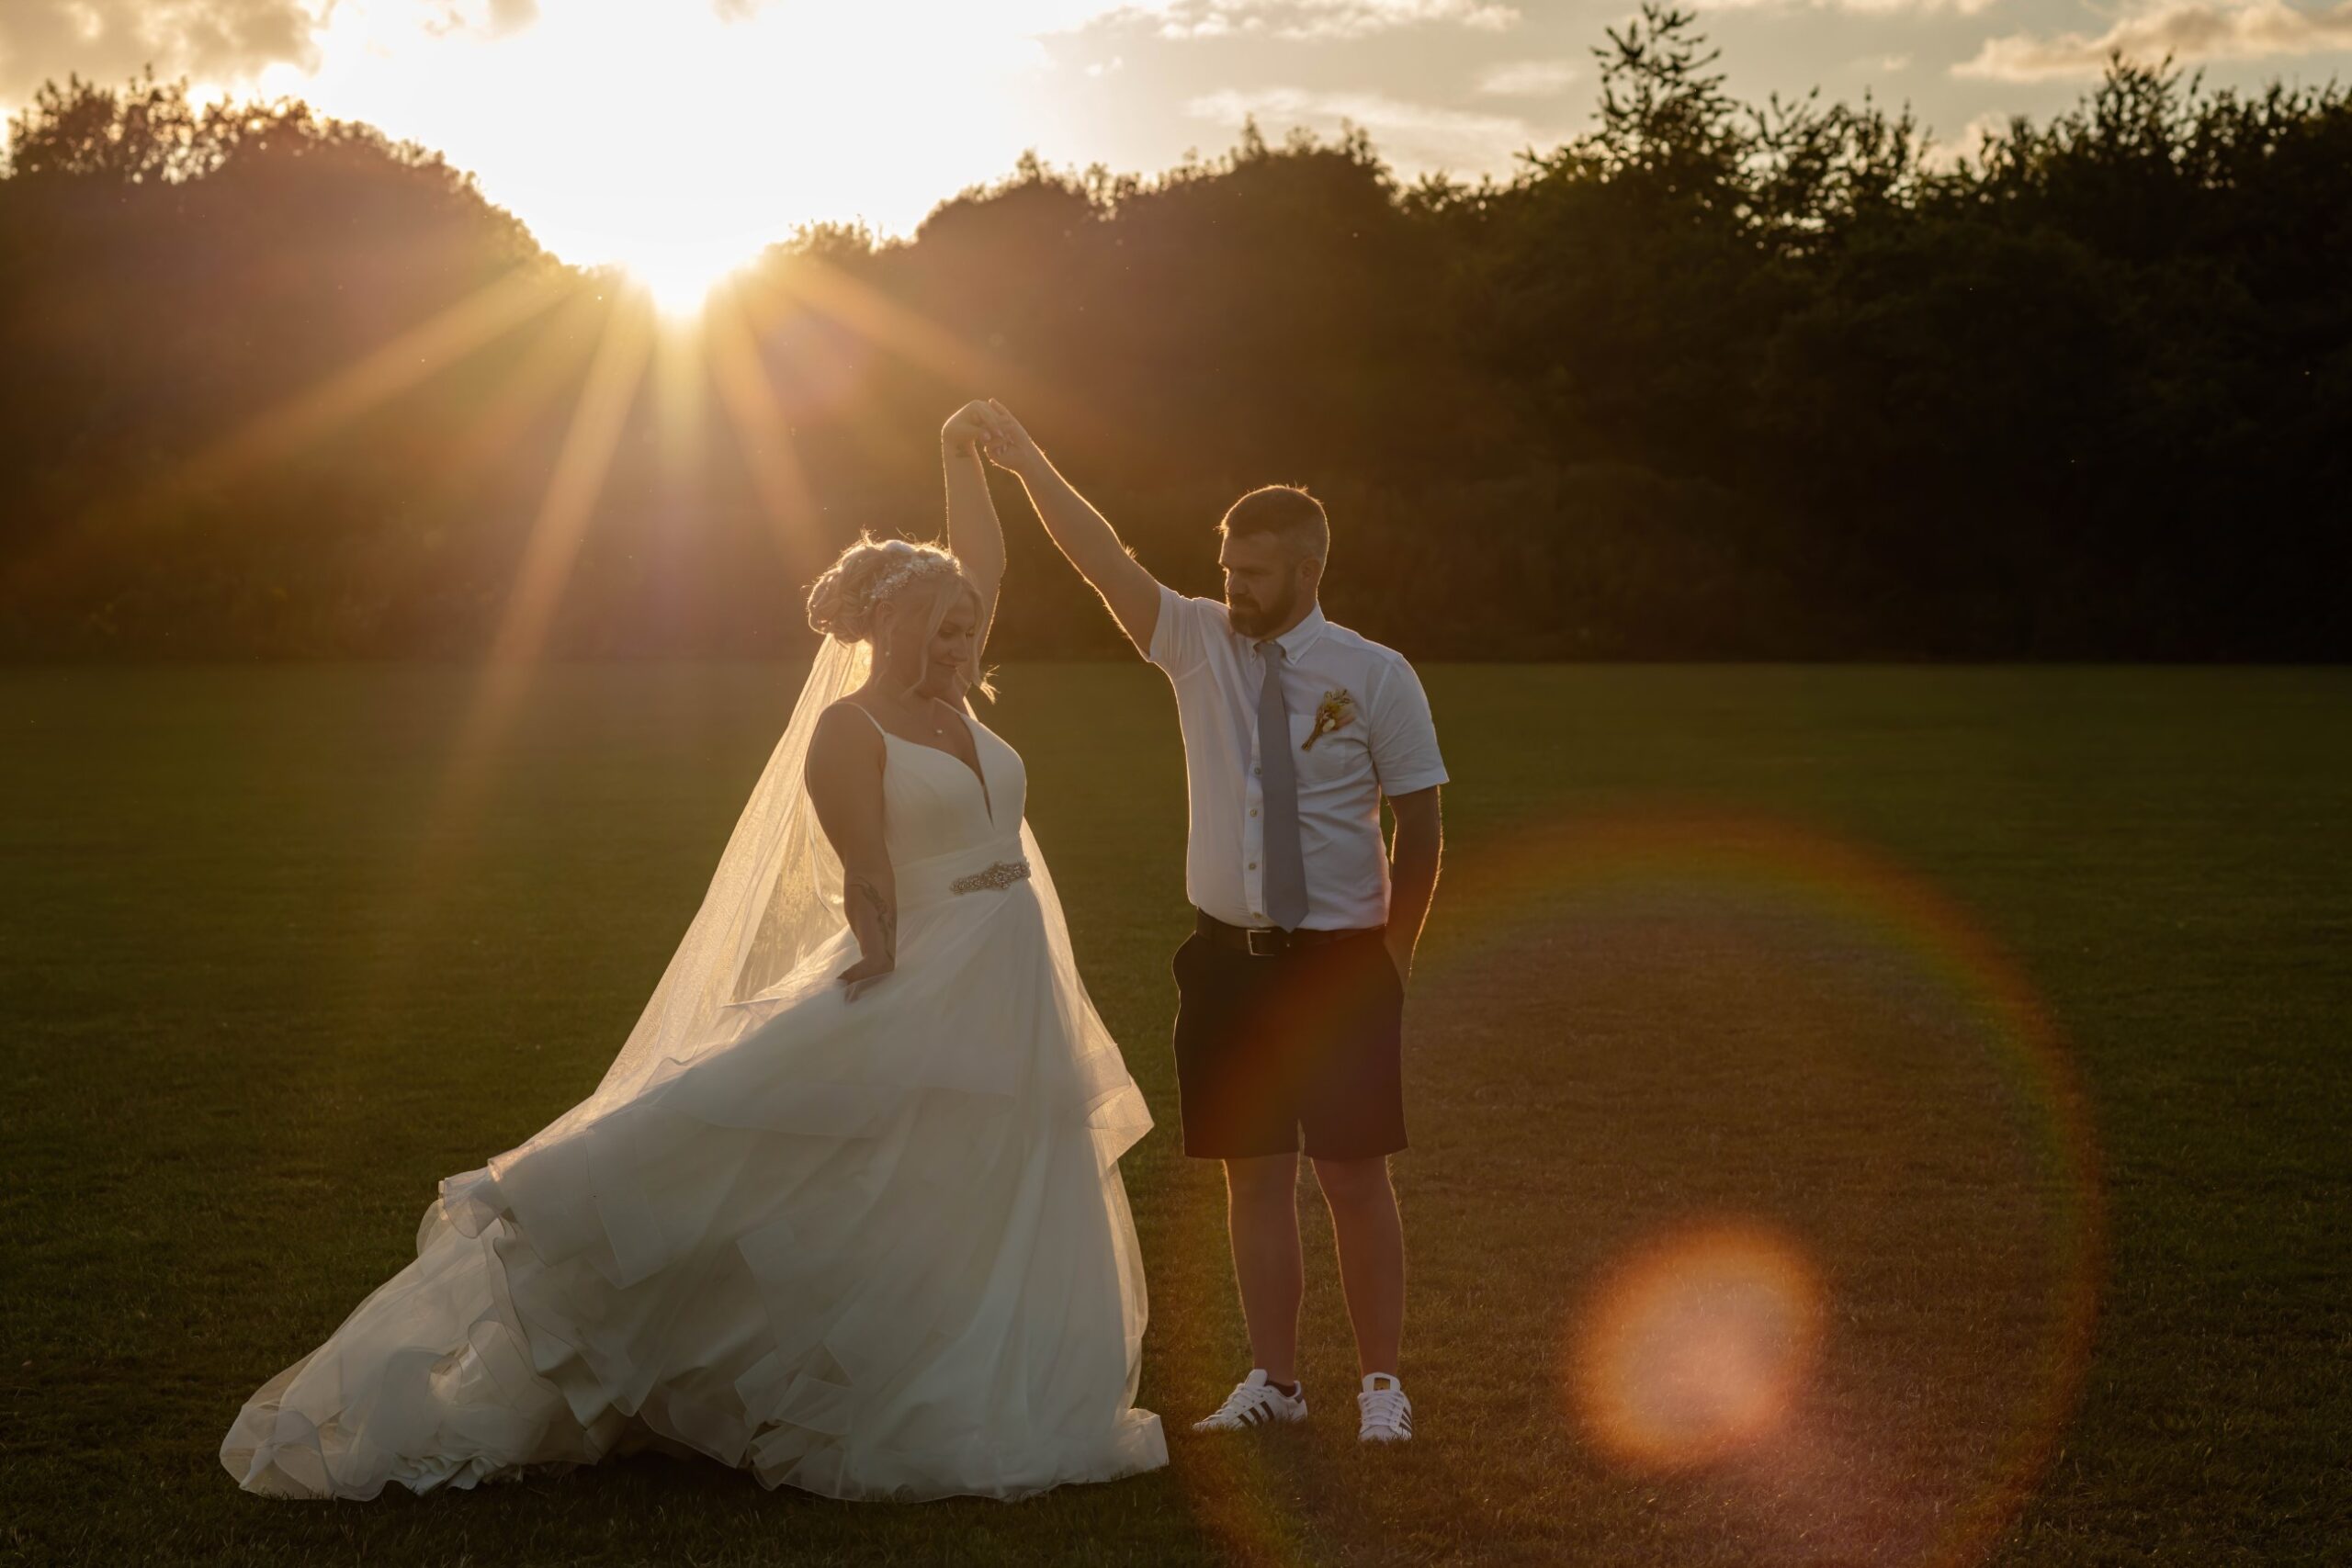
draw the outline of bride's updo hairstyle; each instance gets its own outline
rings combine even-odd
[[[914,637],[922,661],[914,683],[926,672],[930,641],[958,596],[977,593],[954,553],[939,545],[860,536],[813,584],[807,602],[810,627],[846,645],[874,640],[876,609],[885,603],[896,603],[898,636]],[[989,682],[984,677],[974,683],[984,694],[994,695]]]

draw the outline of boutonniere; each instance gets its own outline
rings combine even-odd
[[[1317,740],[1352,721],[1354,715],[1354,699],[1345,688],[1325,693],[1316,711],[1313,730],[1302,746],[1302,750],[1311,750]]]

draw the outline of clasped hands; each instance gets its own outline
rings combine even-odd
[[[947,420],[940,431],[943,447],[951,452],[972,452],[1016,475],[1023,475],[1042,457],[1035,442],[1011,411],[995,399],[968,401]]]

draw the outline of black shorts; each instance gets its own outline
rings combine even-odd
[[[1404,987],[1379,931],[1262,957],[1222,946],[1197,931],[1178,950],[1171,964],[1181,999],[1174,1034],[1184,1153],[1194,1157],[1238,1158],[1295,1153],[1302,1146],[1311,1158],[1349,1159],[1391,1155],[1407,1147],[1401,1083],[1401,1022]]]

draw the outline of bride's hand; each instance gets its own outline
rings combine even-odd
[[[988,402],[976,400],[966,404],[948,419],[942,427],[940,434],[943,446],[954,452],[969,452],[979,448],[980,444],[993,438],[996,434],[996,416]]]
[[[853,1002],[895,970],[894,955],[882,954],[862,959],[837,977],[847,988],[847,1000]]]

